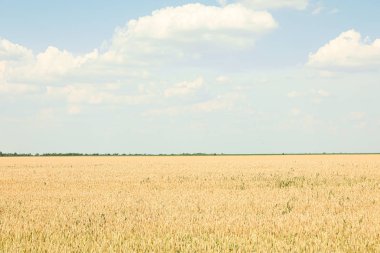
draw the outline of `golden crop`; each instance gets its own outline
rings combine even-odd
[[[77,157],[55,158],[46,157],[14,158],[0,158],[0,252],[228,252],[376,252],[380,252],[380,155],[375,155],[325,156],[238,156],[192,157]]]

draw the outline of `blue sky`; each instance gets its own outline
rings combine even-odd
[[[379,1],[244,0],[228,1],[92,1],[0,1],[0,152],[82,152],[163,153],[199,152],[248,153],[321,152],[380,152],[380,103],[378,99],[380,75],[380,18],[377,14],[380,6]]]

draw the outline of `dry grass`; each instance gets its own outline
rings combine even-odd
[[[246,252],[290,251],[297,252],[380,252],[380,155],[364,155],[360,156],[255,156],[233,157],[122,157],[38,158],[0,158],[0,252],[204,252],[208,251],[217,252],[235,251]]]

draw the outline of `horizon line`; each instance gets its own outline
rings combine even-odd
[[[380,152],[294,152],[272,153],[204,153],[200,152],[194,153],[160,153],[156,154],[152,153],[79,153],[75,152],[53,153],[19,153],[15,152],[11,153],[4,153],[0,151],[0,157],[69,157],[67,156],[75,157],[88,156],[86,157],[95,156],[107,156],[111,157],[146,156],[271,156],[294,155],[380,155]]]

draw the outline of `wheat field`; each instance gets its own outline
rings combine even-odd
[[[56,157],[0,158],[0,252],[380,252],[380,155],[318,155],[312,156],[259,156],[153,157]]]

